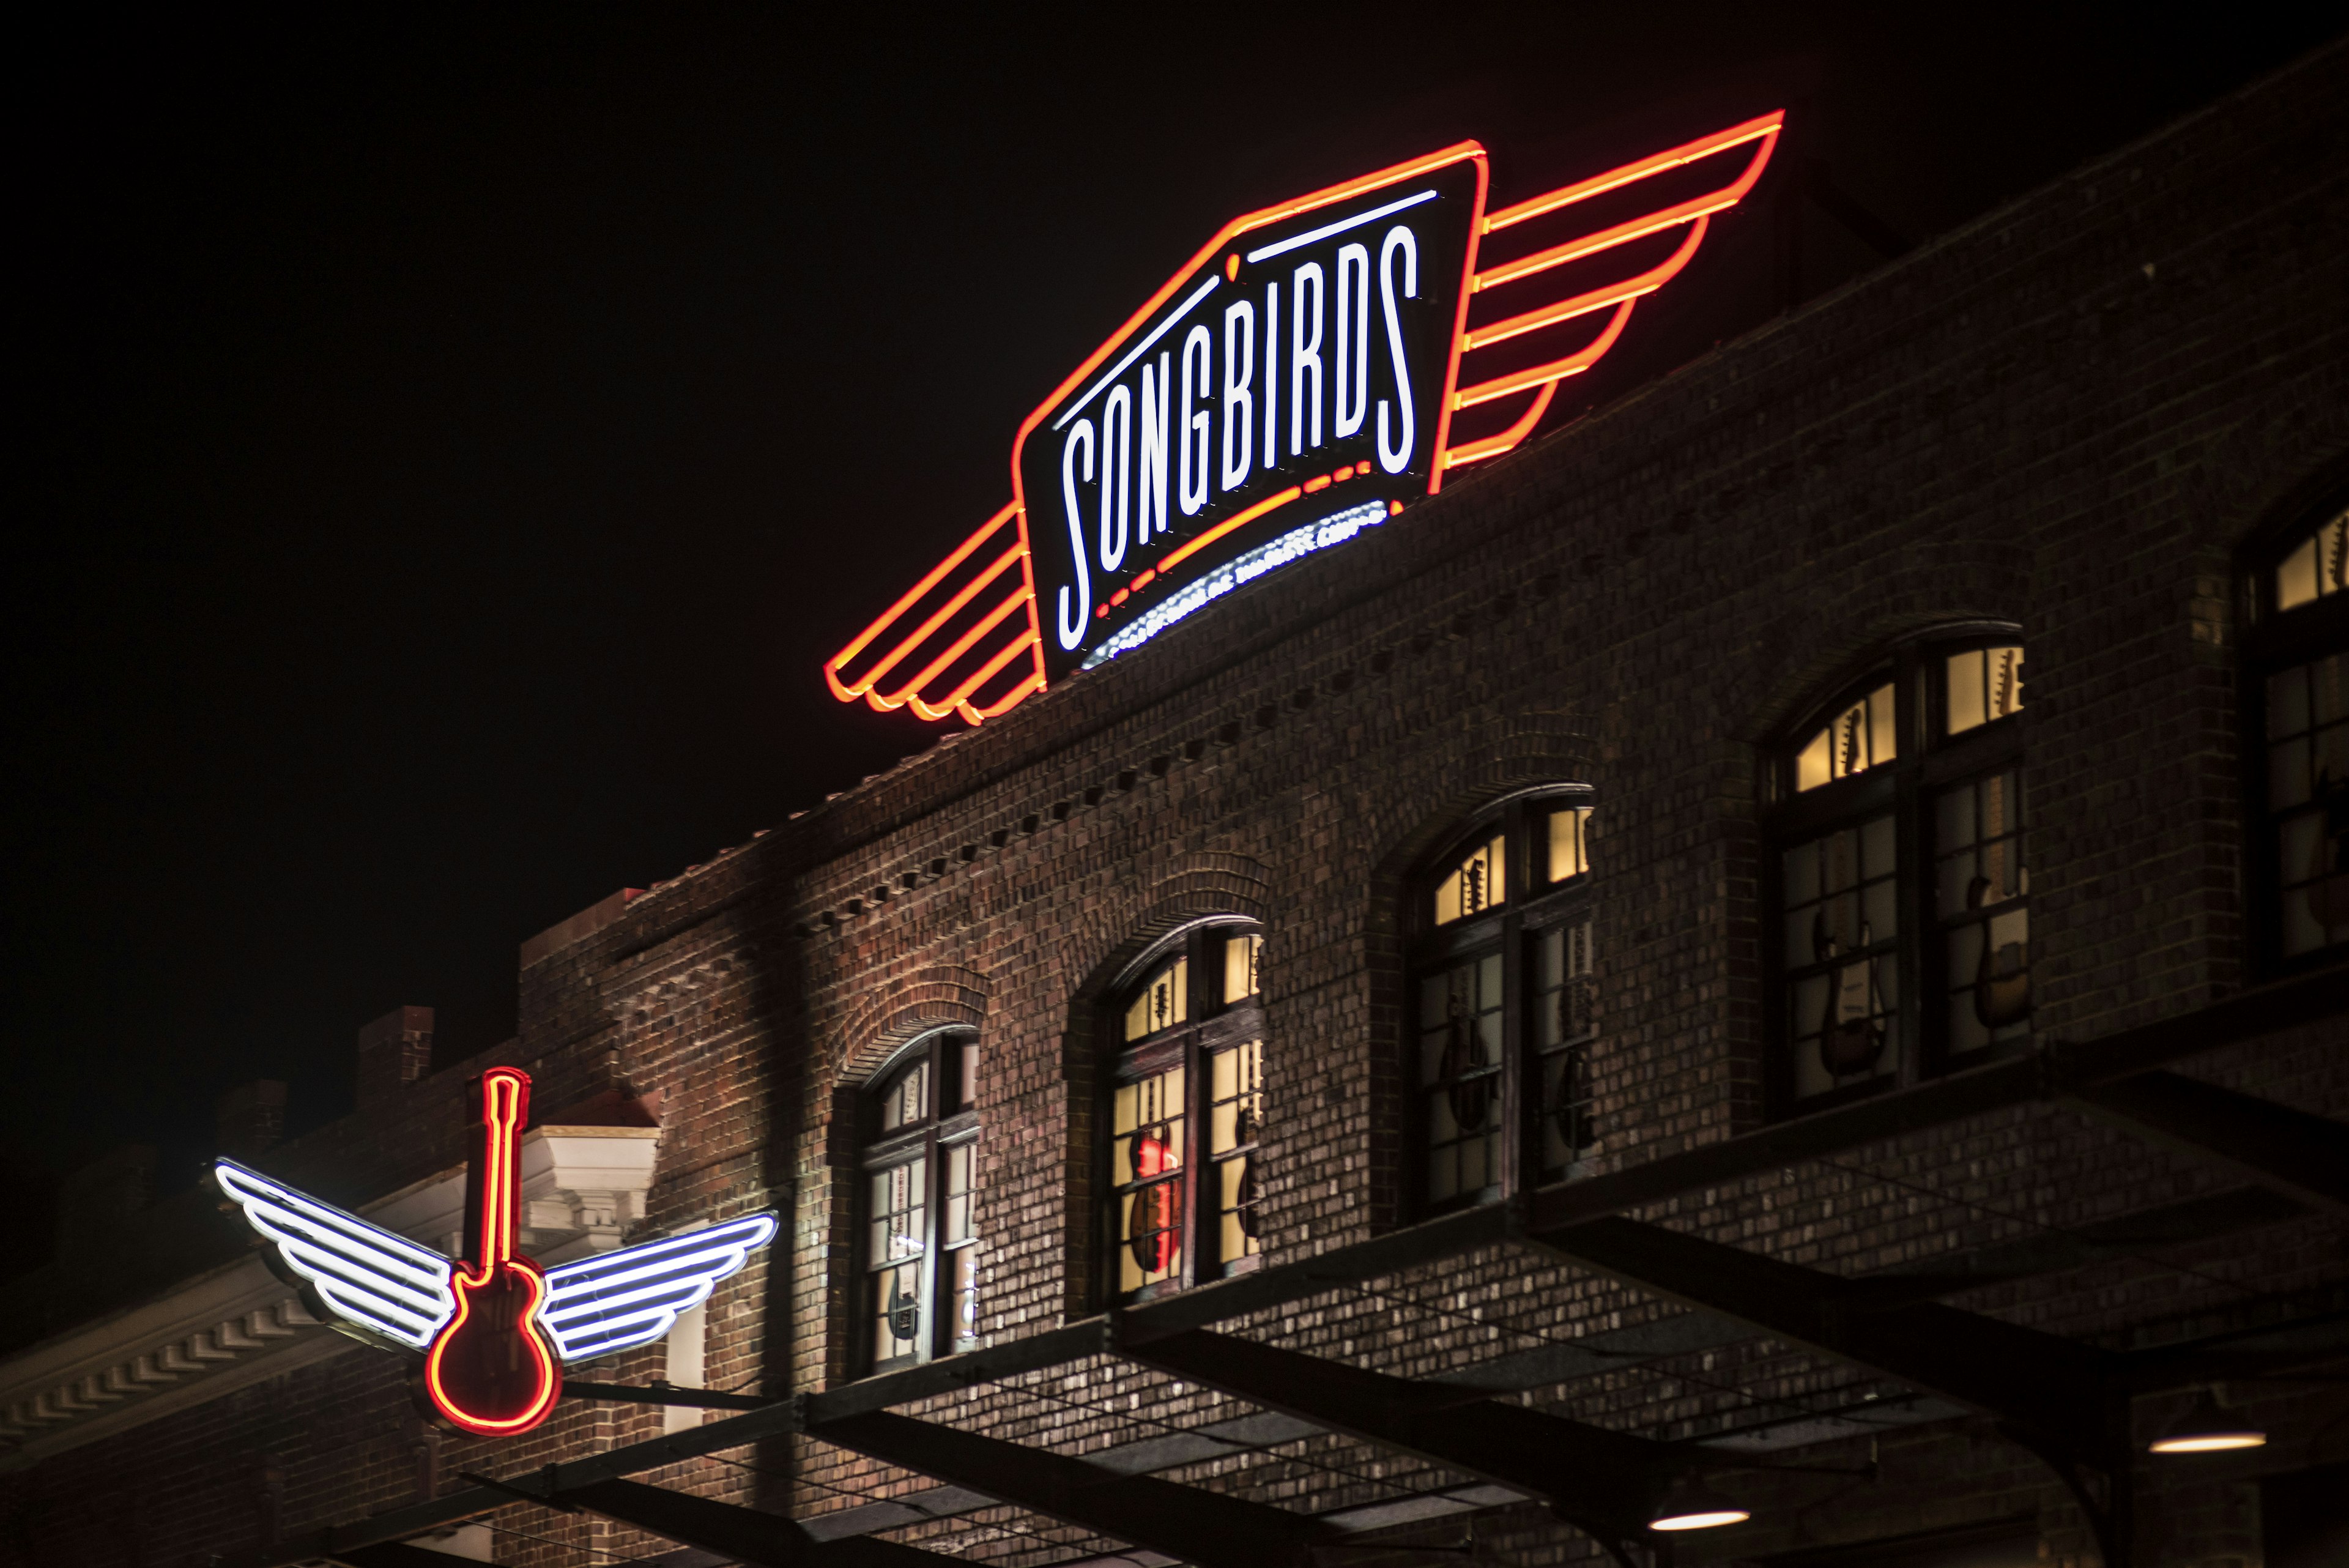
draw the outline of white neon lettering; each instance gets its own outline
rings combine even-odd
[[[1133,397],[1129,388],[1122,384],[1112,389],[1104,402],[1102,422],[1100,561],[1105,574],[1118,570],[1127,548],[1131,504],[1131,455],[1133,420]]]
[[[1277,283],[1268,284],[1265,323],[1264,388],[1264,435],[1262,444],[1262,466],[1268,472],[1278,464],[1278,406],[1280,374],[1279,357],[1277,350],[1279,339],[1278,322],[1279,290]]]
[[[1246,261],[1254,264],[1375,221],[1436,197],[1437,191],[1431,189],[1247,254]]]
[[[1103,387],[1112,382],[1138,358],[1183,319],[1196,304],[1223,281],[1211,274],[1189,296],[1100,378],[1054,421],[1052,428],[1057,431],[1081,411]]]
[[[1094,434],[1091,420],[1080,420],[1064,439],[1062,467],[1064,507],[1075,572],[1076,605],[1073,618],[1071,614],[1071,590],[1066,585],[1059,589],[1056,631],[1062,650],[1073,650],[1081,641],[1092,609],[1087,556],[1081,510],[1076,493],[1075,452],[1081,441],[1084,450],[1083,479],[1090,482],[1093,478]]]
[[[1172,433],[1169,403],[1172,388],[1170,355],[1163,352],[1158,358],[1154,382],[1153,367],[1145,361],[1142,369],[1140,434],[1140,498],[1135,535],[1137,545],[1146,542],[1154,533],[1169,532],[1169,440]]]
[[[1357,243],[1341,246],[1337,256],[1336,324],[1337,342],[1333,435],[1341,441],[1361,431],[1368,410],[1368,384],[1370,265],[1366,247]]]
[[[1404,257],[1403,297],[1416,298],[1416,242],[1412,231],[1400,223],[1389,231],[1382,242],[1380,262],[1381,300],[1400,413],[1401,441],[1391,452],[1388,443],[1388,400],[1379,400],[1377,426],[1377,453],[1381,468],[1390,474],[1399,473],[1408,466],[1415,441],[1415,424],[1403,337],[1399,318],[1392,265],[1394,254],[1400,250]]]
[[[1182,351],[1181,411],[1186,426],[1181,438],[1178,504],[1183,515],[1195,516],[1206,505],[1208,494],[1211,444],[1211,412],[1196,407],[1195,397],[1206,393],[1212,370],[1212,339],[1206,326],[1195,326],[1186,336]]]
[[[1290,368],[1290,455],[1296,456],[1322,443],[1321,410],[1323,370],[1320,350],[1323,333],[1324,272],[1318,263],[1308,262],[1295,268],[1292,279],[1292,320]],[[1310,339],[1307,337],[1309,308],[1306,303],[1309,284],[1313,300],[1309,308]],[[1309,369],[1312,378],[1309,400],[1304,389]],[[1309,442],[1307,438],[1309,409]]]
[[[1255,310],[1252,302],[1242,300],[1226,306],[1224,318],[1223,421],[1220,489],[1229,492],[1246,481],[1250,465],[1255,400],[1251,387],[1254,371]]]

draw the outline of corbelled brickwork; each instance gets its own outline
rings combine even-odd
[[[1402,890],[1439,839],[1511,789],[1571,780],[1595,789],[1599,1173],[1760,1126],[1767,1051],[1757,788],[1763,746],[1903,634],[1968,619],[2017,623],[2031,651],[2025,753],[2037,1040],[2084,1040],[2205,1004],[2249,980],[2233,581],[2239,547],[2349,466],[2349,58],[2336,49],[1976,223],[1494,464],[1343,549],[1291,566],[1121,659],[635,898],[616,897],[524,949],[520,1040],[464,1065],[417,1077],[411,1018],[368,1037],[360,1116],[266,1154],[261,1163],[338,1201],[377,1196],[460,1159],[463,1075],[493,1060],[528,1066],[548,1107],[616,1087],[657,1098],[663,1134],[649,1228],[775,1206],[786,1237],[710,1303],[708,1384],[795,1393],[855,1376],[856,1092],[895,1048],[947,1023],[978,1032],[983,1335],[999,1344],[1099,1312],[1100,1013],[1108,988],[1151,941],[1205,914],[1247,915],[1265,927],[1267,1253],[1287,1262],[1406,1223]],[[356,1351],[0,1478],[0,1560],[183,1565],[427,1495],[465,1469],[506,1475],[658,1433],[657,1410],[573,1406],[532,1438],[491,1445],[425,1432],[389,1355]],[[2044,1106],[1998,1113],[1691,1196],[1640,1217],[1841,1275],[1899,1268],[2235,1188],[2240,1179]],[[1327,1296],[1226,1330],[1408,1376],[1678,1319],[1679,1306],[1506,1246]],[[2059,1563],[2094,1553],[2082,1511],[2046,1466],[1977,1417],[1888,1423],[1876,1476],[1724,1476],[1756,1521],[1682,1544],[1702,1562],[2013,1519]],[[2349,1305],[2341,1224],[2306,1216],[2183,1246],[2149,1247],[1949,1298],[2012,1322],[2120,1349]],[[1789,1418],[1871,1395],[1906,1410],[1901,1386],[1771,1341],[1748,1339],[1520,1389],[1539,1407],[1665,1439]],[[2258,1562],[2258,1475],[2349,1457],[2338,1387],[2263,1385],[2237,1391],[2274,1438],[2256,1454],[2141,1466],[2143,1562],[2201,1568]],[[1253,1407],[1101,1356],[903,1411],[1078,1454],[1251,1415]],[[1174,1479],[1317,1513],[1459,1484],[1459,1477],[1350,1441],[1319,1436],[1169,1471]],[[640,1478],[814,1519],[936,1486],[806,1438],[688,1462]],[[2211,1052],[2184,1071],[2302,1109],[2349,1119],[2349,1023]],[[1081,1557],[1080,1531],[967,1500],[896,1537],[981,1562]],[[501,1562],[552,1567],[667,1544],[615,1526],[516,1505],[499,1515]],[[1540,1509],[1517,1504],[1408,1527],[1394,1541],[1456,1542],[1463,1517],[1509,1563],[1583,1562],[1598,1548]],[[1847,1438],[1794,1457],[1857,1469],[1869,1444]],[[662,1375],[657,1349],[596,1376],[640,1383]],[[2183,1401],[2143,1400],[2148,1432]]]

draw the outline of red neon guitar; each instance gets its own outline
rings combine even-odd
[[[529,1429],[544,1418],[561,1394],[561,1364],[538,1317],[547,1284],[537,1264],[514,1254],[519,1195],[518,1139],[527,1119],[530,1080],[521,1070],[499,1066],[484,1073],[480,1082],[482,1143],[470,1170],[467,1258],[451,1272],[455,1310],[430,1344],[421,1376],[435,1411],[461,1428],[481,1436],[501,1436]]]

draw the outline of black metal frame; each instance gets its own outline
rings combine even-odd
[[[1937,626],[1906,637],[1875,657],[1783,730],[1763,753],[1764,850],[1759,881],[1768,940],[1764,951],[1762,992],[1767,1011],[1764,1106],[1772,1119],[1817,1113],[1982,1064],[2028,1048],[2014,1041],[1963,1052],[1951,1051],[1944,1007],[1949,989],[1945,933],[1961,922],[1944,920],[1936,904],[1937,841],[1932,806],[1941,791],[2010,770],[2023,770],[2023,736],[2017,716],[1993,721],[1958,737],[1941,738],[1947,702],[1939,661],[1971,649],[2026,642],[2018,625],[1976,619]],[[1901,929],[1890,945],[1900,996],[1894,1011],[1902,1044],[1893,1074],[1796,1100],[1794,1090],[1789,968],[1785,961],[1784,856],[1787,846],[1888,813],[1895,817],[1895,894]],[[1894,690],[1897,754],[1889,763],[1797,794],[1793,784],[1796,751],[1822,724],[1888,682]]]
[[[1103,1131],[1093,1161],[1103,1199],[1095,1228],[1103,1262],[1100,1276],[1107,1303],[1150,1301],[1209,1281],[1247,1273],[1260,1265],[1261,1254],[1226,1259],[1219,1254],[1211,1179],[1217,1169],[1208,1147],[1211,1090],[1208,1058],[1252,1039],[1265,1040],[1261,991],[1238,1003],[1221,1001],[1221,970],[1209,959],[1223,940],[1240,935],[1262,936],[1262,925],[1243,916],[1214,916],[1189,924],[1152,944],[1109,991],[1100,1026],[1108,1059],[1097,1124]],[[1174,1182],[1181,1193],[1180,1263],[1173,1278],[1125,1293],[1117,1289],[1121,1219],[1126,1199],[1113,1182],[1112,1098],[1119,1085],[1179,1065],[1185,1066],[1185,1143],[1183,1167]],[[1123,1015],[1139,988],[1177,953],[1188,959],[1186,1020],[1131,1044],[1123,1040]]]
[[[954,1335],[946,1253],[941,1238],[945,1207],[946,1156],[947,1149],[975,1143],[981,1134],[975,1103],[947,1106],[949,1084],[959,1084],[962,1053],[978,1050],[978,1036],[967,1028],[947,1028],[929,1033],[897,1052],[871,1079],[857,1101],[859,1151],[855,1206],[858,1265],[854,1284],[851,1317],[858,1335],[854,1361],[871,1373],[890,1371],[966,1348],[976,1337]],[[923,1279],[916,1351],[910,1356],[876,1360],[871,1341],[880,1273],[870,1252],[872,1176],[916,1158],[925,1159]],[[913,1126],[883,1133],[877,1125],[883,1096],[902,1074],[925,1062],[929,1066],[924,1118]]]
[[[1531,1189],[1541,1168],[1538,1119],[1542,1114],[1530,1021],[1535,976],[1532,945],[1551,929],[1587,918],[1592,907],[1594,876],[1588,872],[1554,884],[1537,871],[1536,825],[1560,807],[1596,808],[1596,794],[1588,785],[1561,783],[1521,791],[1495,803],[1446,839],[1441,852],[1429,857],[1410,882],[1404,929],[1410,934],[1402,1049],[1411,1157],[1406,1163],[1410,1211],[1430,1217],[1471,1208]],[[1496,951],[1502,956],[1504,1001],[1499,1081],[1502,1132],[1498,1179],[1483,1189],[1439,1201],[1428,1200],[1429,1134],[1418,1061],[1420,985],[1430,973]],[[1506,873],[1514,889],[1499,907],[1440,927],[1433,922],[1433,898],[1437,882],[1499,830],[1505,840]]]

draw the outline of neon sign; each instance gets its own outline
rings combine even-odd
[[[1637,304],[1685,269],[1715,216],[1745,198],[1767,164],[1784,120],[1775,112],[1498,210],[1487,210],[1487,153],[1472,140],[1230,221],[1022,421],[1011,445],[1012,499],[823,666],[837,699],[978,725],[1061,678],[1129,651],[1222,593],[1306,554],[1338,544],[1441,489],[1447,472],[1507,452],[1534,431],[1563,379],[1589,369],[1617,343]],[[1695,164],[1699,188],[1633,215],[1574,230],[1583,204]],[[1577,265],[1654,238],[1630,275],[1593,281]]]
[[[530,1078],[517,1068],[499,1067],[485,1072],[476,1086],[481,1136],[469,1169],[465,1260],[454,1260],[224,1158],[214,1163],[213,1179],[270,1243],[272,1266],[301,1290],[313,1313],[363,1342],[419,1355],[419,1386],[433,1409],[455,1427],[484,1437],[523,1433],[542,1424],[561,1397],[562,1366],[653,1344],[776,1235],[778,1217],[771,1210],[543,1270],[515,1251],[520,1206],[518,1144],[528,1117]]]

